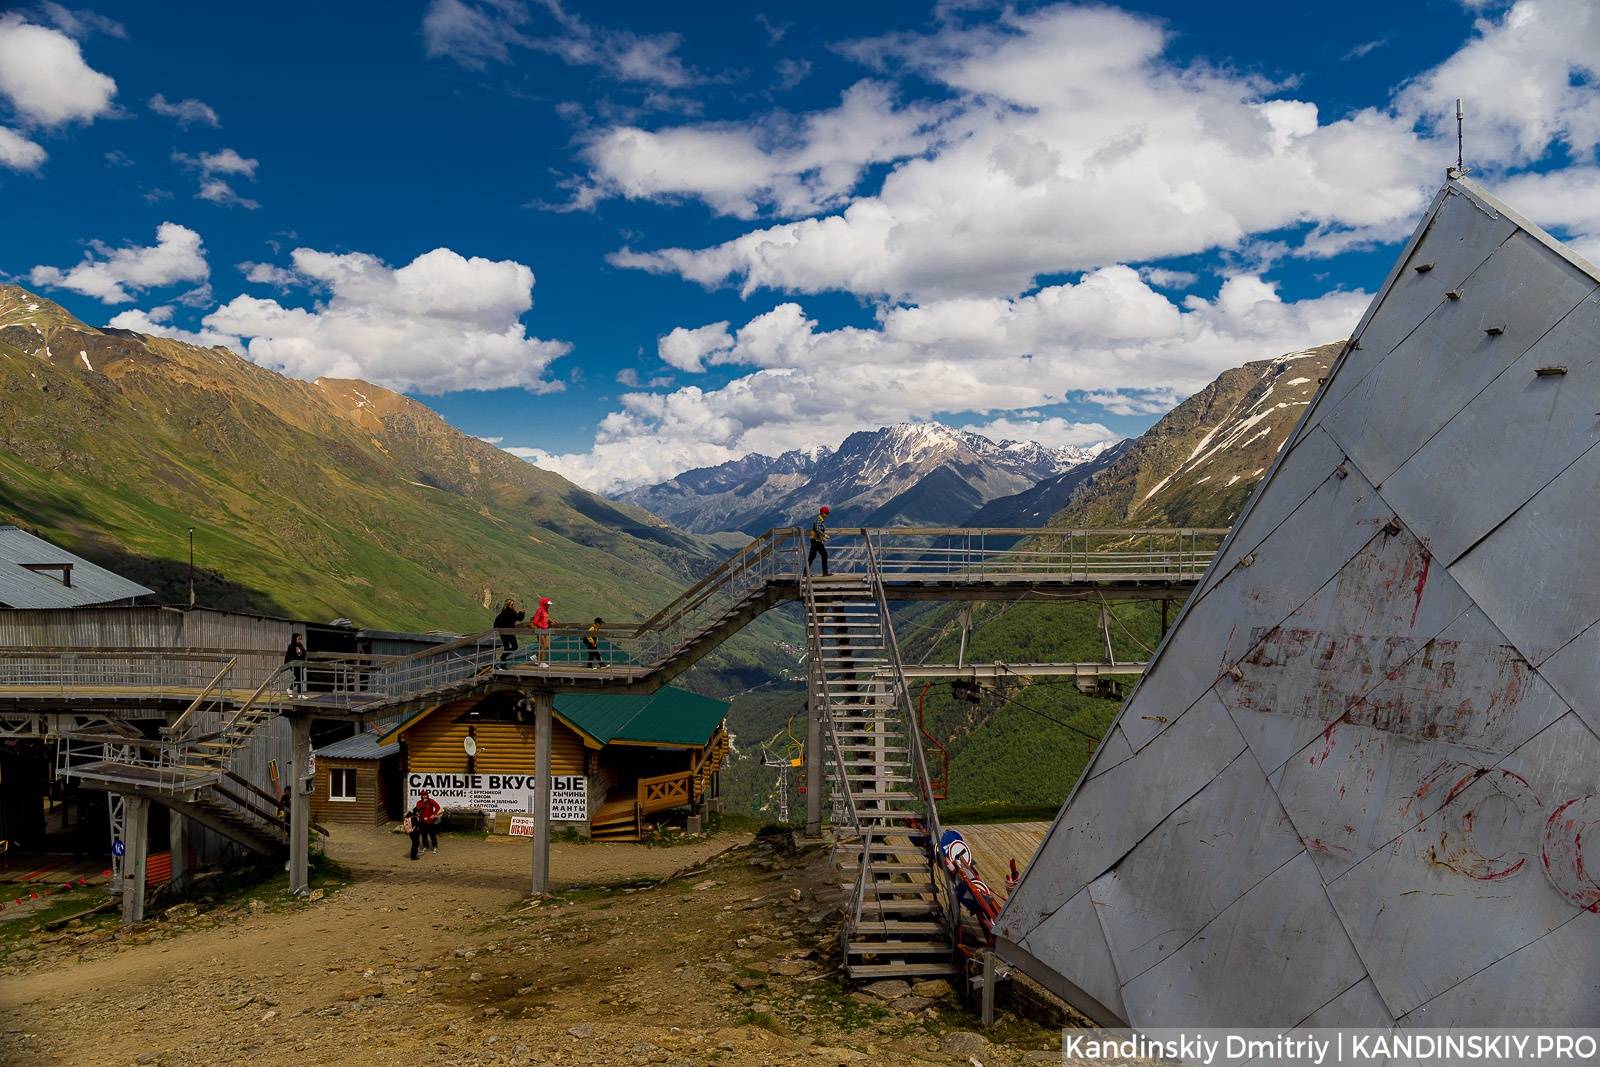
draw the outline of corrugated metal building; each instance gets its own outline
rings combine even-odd
[[[997,922],[1000,954],[1104,1024],[1150,1027],[1580,1027],[1600,1019],[1600,876],[1581,850],[1600,833],[1600,582],[1589,551],[1600,528],[1600,271],[1465,179],[1441,190],[1356,332],[1097,751]]]
[[[15,526],[0,524],[0,608],[68,608],[110,604],[133,604],[142,598],[155,596],[153,591],[62,549]]]

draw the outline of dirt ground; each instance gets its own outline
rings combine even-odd
[[[36,940],[0,970],[0,1064],[231,1064],[262,1057],[275,1064],[861,1064],[1061,1062],[1058,1033],[1013,1020],[982,1037],[940,983],[850,989],[835,974],[839,896],[830,859],[818,851],[795,853],[778,840],[725,834],[671,847],[553,842],[554,899],[527,901],[529,850],[526,840],[445,836],[439,855],[409,862],[402,837],[380,830],[339,828],[327,851],[352,877],[313,901],[290,901],[275,893],[158,918],[115,938],[83,926]]]

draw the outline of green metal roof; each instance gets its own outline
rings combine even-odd
[[[567,722],[603,745],[618,741],[679,745],[704,745],[727,716],[729,702],[669,686],[647,695],[564,693],[555,698],[555,710]]]

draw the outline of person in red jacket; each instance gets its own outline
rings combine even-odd
[[[412,823],[411,838],[412,844],[411,859],[416,860],[419,846],[437,855],[438,849],[437,829],[439,817],[442,810],[441,806],[425,789],[420,791],[419,797],[410,815]]]
[[[548,667],[551,642],[550,630],[551,620],[550,608],[553,602],[547,597],[541,597],[538,602],[538,606],[531,620],[531,625],[535,631],[538,649],[538,659],[537,666]]]

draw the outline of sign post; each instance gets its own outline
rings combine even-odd
[[[545,895],[548,891],[551,787],[551,756],[553,697],[549,692],[534,693],[535,719],[535,750],[534,824],[531,892],[536,897]]]

